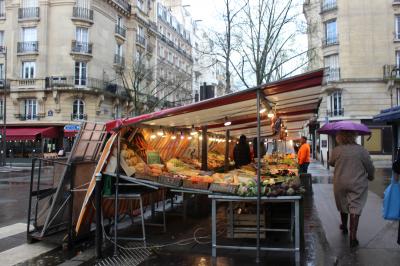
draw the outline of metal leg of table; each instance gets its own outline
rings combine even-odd
[[[234,237],[234,222],[233,207],[233,203],[231,200],[229,203],[229,229],[230,235],[233,239]]]
[[[295,203],[295,250],[296,248],[295,254],[295,258],[296,264],[299,263],[300,263],[300,211],[299,200],[296,200]]]
[[[216,237],[217,239],[216,232],[216,200],[214,199],[212,199],[212,234],[212,257],[215,258],[216,256]]]
[[[162,204],[163,220],[163,232],[165,233],[167,231],[166,226],[166,212],[165,214],[166,210],[165,211],[166,207],[165,209],[166,199],[166,192],[167,191],[163,190],[163,198],[162,196],[163,200]]]
[[[144,215],[143,208],[142,197],[139,198],[140,207],[141,219],[142,227],[142,231],[144,247],[146,247],[146,241],[145,226]]]
[[[187,217],[187,201],[186,197],[184,193],[182,193],[183,203],[182,201],[183,205],[183,219],[184,223],[186,223]]]
[[[150,193],[151,209],[151,219],[154,220],[155,213],[155,209],[154,198],[152,193]]]

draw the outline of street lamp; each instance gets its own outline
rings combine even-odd
[[[2,84],[3,88],[3,124],[1,136],[1,149],[0,153],[1,159],[1,166],[5,166],[6,164],[6,149],[7,151],[6,142],[6,107],[7,87],[7,77],[6,79],[7,73],[7,48],[4,46],[0,46],[0,53],[4,58],[4,75]],[[3,73],[0,73],[1,77]]]

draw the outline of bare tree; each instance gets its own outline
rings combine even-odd
[[[170,107],[176,104],[182,104],[191,101],[191,75],[164,60],[159,61],[156,65],[151,65],[147,59],[145,54],[138,56],[122,75],[123,75],[124,86],[130,93],[133,103],[132,109],[133,109],[135,116],[167,107]],[[173,102],[167,100],[171,95],[175,95],[177,99]]]
[[[305,66],[307,62],[305,58],[307,54],[307,50],[298,52],[298,48],[293,48],[295,40],[299,33],[298,26],[300,13],[294,0],[258,0],[256,1],[244,0],[244,5],[243,12],[240,13],[240,22],[239,33],[235,35],[239,37],[240,46],[235,52],[236,59],[231,61],[234,69],[244,86],[251,87],[289,76]]]

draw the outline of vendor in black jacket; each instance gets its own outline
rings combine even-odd
[[[235,167],[238,168],[241,166],[249,164],[251,162],[250,147],[248,143],[247,142],[246,137],[245,135],[241,135],[239,141],[239,143],[234,147],[234,151],[233,154],[235,163]]]

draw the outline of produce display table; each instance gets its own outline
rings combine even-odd
[[[291,215],[294,219],[294,228],[295,232],[294,241],[294,246],[291,248],[269,247],[260,247],[260,250],[267,251],[284,251],[295,252],[295,257],[296,263],[300,261],[300,204],[301,196],[282,196],[278,197],[261,197],[261,202],[280,203],[285,202],[294,204]],[[217,220],[216,216],[217,208],[217,202],[227,202],[230,204],[234,202],[256,202],[258,197],[243,197],[237,196],[219,195],[213,194],[208,196],[212,201],[212,241],[212,256],[216,258],[217,248],[226,249],[234,249],[253,250],[257,250],[257,246],[249,246],[217,245]]]

